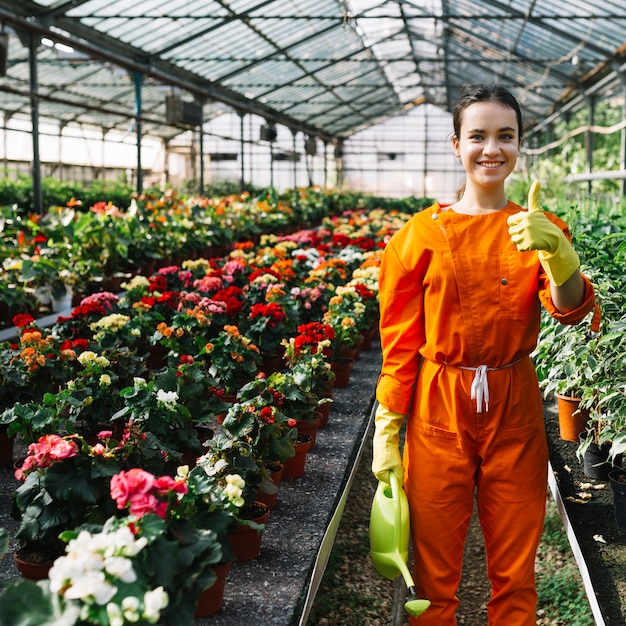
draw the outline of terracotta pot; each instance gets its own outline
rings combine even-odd
[[[318,406],[317,411],[321,415],[321,420],[318,428],[324,428],[328,425],[330,412],[332,406],[332,402],[326,402]],[[332,393],[328,397],[332,398]]]
[[[260,491],[257,493],[256,500],[266,505],[271,509],[272,509],[276,506],[278,493],[278,487],[284,472],[284,465],[281,463],[277,463],[276,469],[270,472],[270,477],[273,483],[276,488],[276,492],[270,493]]]
[[[299,435],[298,440],[295,446],[295,455],[284,462],[283,479],[293,478],[297,478],[303,475],[305,470],[307,456],[312,444],[312,438],[308,435]]]
[[[6,434],[6,432],[0,432],[0,467],[13,467],[14,439]]]
[[[346,359],[341,361],[331,362],[331,370],[335,373],[334,386],[338,388],[345,387],[349,385],[351,371],[354,363],[354,359]]]
[[[48,574],[54,562],[54,559],[50,560],[51,557],[41,558],[37,554],[29,555],[25,548],[19,548],[14,554],[14,560],[18,571],[23,578],[36,581],[48,578]]]
[[[242,524],[237,524],[235,528],[227,537],[229,543],[237,561],[247,561],[255,559],[259,555],[262,541],[263,530],[257,530],[246,525]],[[265,524],[269,518],[270,508],[262,503],[256,502],[254,505],[264,509],[264,513],[251,519],[258,524]]]
[[[312,442],[310,448],[311,449],[316,446],[316,441],[317,433],[321,424],[322,418],[318,411],[315,411],[315,417],[313,418],[313,422],[308,422],[310,421],[304,419],[296,421],[296,428],[300,434],[308,435],[312,437]]]
[[[580,398],[575,398],[559,394],[555,394],[556,398],[559,420],[560,435],[563,440],[579,443],[579,436],[586,431],[587,423],[589,419],[589,412],[586,410],[579,410]]]
[[[258,371],[264,372],[268,376],[273,373],[280,371],[284,365],[284,361],[282,357],[278,355],[271,357],[264,357]]]
[[[213,570],[217,577],[214,583],[208,588],[203,591],[198,600],[194,614],[195,619],[209,616],[215,614],[221,609],[223,602],[223,597],[228,574],[233,566],[231,561],[226,562],[212,567]]]
[[[363,341],[361,349],[367,351],[371,349],[374,336],[376,329],[372,327],[366,330],[360,332],[363,337]]]

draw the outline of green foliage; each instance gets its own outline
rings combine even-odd
[[[124,210],[130,205],[134,190],[124,182],[105,180],[95,180],[88,184],[69,181],[64,181],[51,177],[47,177],[42,180],[42,197],[44,210],[56,206],[64,206],[72,198],[80,200],[85,210],[100,202],[111,203],[119,208]],[[35,211],[33,188],[33,182],[30,176],[21,175],[14,179],[5,178],[0,181],[0,205],[15,205],[25,214]]]

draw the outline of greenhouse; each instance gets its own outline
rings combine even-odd
[[[380,574],[367,525],[378,481],[402,469],[412,517],[419,511],[421,538],[458,526],[450,503],[432,523],[414,485],[410,460],[421,444],[408,432],[414,419],[432,410],[421,397],[442,403],[454,424],[435,424],[433,442],[455,433],[457,448],[465,450],[454,401],[445,398],[454,371],[478,415],[495,413],[510,384],[504,430],[526,411],[535,397],[543,412],[547,449],[526,449],[505,471],[533,478],[526,459],[548,459],[547,502],[529,504],[527,530],[540,545],[524,565],[536,575],[536,600],[526,600],[538,625],[626,624],[626,463],[626,285],[626,6],[619,0],[481,0],[0,0],[0,379],[0,625],[158,625],[392,626],[438,623],[434,611],[451,611],[466,626],[501,620],[497,565],[499,516],[486,523],[483,489],[490,465],[482,458],[471,480],[479,504],[457,523],[468,536],[458,589],[417,616],[415,588],[445,593],[420,573],[417,545],[404,552],[414,576]],[[21,550],[47,547],[44,574],[24,573]],[[566,434],[560,411],[573,398],[576,425]],[[418,550],[426,569],[432,557],[425,539]],[[531,366],[533,379],[517,378],[522,362]],[[403,460],[395,440],[408,428]],[[239,548],[240,535],[252,535],[253,547]],[[466,136],[459,131],[469,118],[477,123]],[[395,433],[381,444],[382,422]],[[383,445],[387,466],[376,471]]]

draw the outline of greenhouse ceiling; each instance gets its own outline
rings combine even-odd
[[[140,120],[143,134],[170,139],[201,120],[206,122],[226,110],[262,115],[270,126],[277,123],[329,142],[341,139],[410,108],[427,102],[449,112],[464,82],[500,82],[522,101],[530,128],[538,127],[562,112],[583,107],[587,97],[621,89],[626,63],[626,9],[624,0],[385,0],[0,0],[0,21],[5,35],[0,34],[0,108],[6,120],[14,116],[30,116],[32,104],[38,102],[38,118],[56,120],[62,125],[74,124],[129,131]],[[2,55],[2,38],[8,36],[8,54]]]

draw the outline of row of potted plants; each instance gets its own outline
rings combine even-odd
[[[147,192],[122,207],[107,201],[86,204],[73,198],[63,206],[50,206],[43,215],[20,210],[19,204],[0,207],[0,320],[7,324],[17,312],[32,312],[37,306],[46,311],[59,309],[68,293],[72,292],[81,296],[119,286],[120,282],[136,273],[150,274],[158,266],[178,264],[184,259],[222,254],[239,241],[258,240],[261,234],[284,232],[290,229],[319,223],[322,218],[340,214],[346,209],[373,204],[376,199],[362,194],[340,193],[313,188],[289,190],[281,194],[271,188],[260,191],[215,198],[182,195],[170,190],[164,193]],[[406,211],[418,210],[425,203],[405,200]]]
[[[316,420],[315,411],[331,402],[332,363],[346,355],[377,322],[377,270],[384,242],[408,215],[358,211],[327,220],[319,229],[262,238],[259,245],[244,241],[226,256],[190,260],[126,281],[122,295],[103,291],[84,298],[72,313],[41,329],[32,315],[17,316],[18,340],[0,345],[0,369],[5,384],[4,410],[0,418],[12,438],[18,436],[29,445],[29,454],[16,473],[21,482],[13,497],[13,511],[20,524],[16,539],[32,544],[44,542],[66,550],[50,571],[48,582],[34,587],[25,581],[0,596],[0,617],[8,623],[16,595],[36,595],[43,612],[57,611],[70,624],[74,614],[88,624],[122,624],[126,610],[136,623],[191,624],[199,592],[212,584],[214,566],[232,560],[231,534],[235,525],[259,529],[244,512],[262,494],[276,492],[270,470],[272,463],[286,463],[295,453],[300,423]],[[120,553],[102,554],[102,534],[120,536]],[[154,564],[159,559],[172,563],[172,577],[161,580]],[[85,581],[92,576],[102,583],[101,595],[79,583],[78,570]],[[86,570],[80,555],[90,554],[96,571]]]
[[[602,316],[599,333],[591,330],[589,320],[575,327],[560,325],[546,316],[543,321],[539,344],[534,356],[539,377],[546,397],[554,394],[563,407],[574,402],[573,413],[577,423],[570,435],[562,425],[562,437],[577,444],[577,454],[582,459],[590,448],[602,447],[605,451],[604,478],[613,465],[619,468],[622,454],[626,451],[626,299],[623,269],[626,252],[626,216],[621,211],[596,209],[592,211],[572,212],[565,217],[572,225],[574,243],[581,256],[582,269],[594,285]]]

